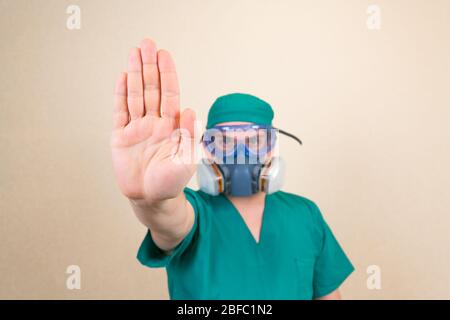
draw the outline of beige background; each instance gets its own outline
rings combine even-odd
[[[0,5],[0,109],[0,298],[89,298],[168,298],[165,270],[142,268],[134,256],[145,233],[115,183],[109,153],[113,83],[118,73],[126,68],[128,50],[144,37],[152,37],[159,46],[171,51],[177,64],[182,94],[182,105],[196,108],[199,118],[205,118],[209,106],[218,95],[236,91],[253,93],[270,102],[276,110],[275,124],[300,136],[305,146],[299,149],[288,138],[282,141],[281,150],[289,168],[285,190],[309,197],[317,203],[357,269],[342,289],[344,297],[353,299],[450,298],[450,125],[450,0],[332,1],[220,1],[216,0],[162,1],[33,1],[1,0]],[[66,290],[66,266],[78,264],[82,271],[82,290]],[[366,27],[367,7],[374,2],[382,9],[381,31],[371,31]],[[366,268],[371,264],[380,265],[382,273],[382,290],[368,290]],[[81,30],[66,29],[66,7],[75,3],[81,7]]]

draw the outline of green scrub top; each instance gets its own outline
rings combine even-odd
[[[185,188],[184,193],[195,210],[195,219],[193,227],[181,243],[168,255],[156,246],[149,230],[139,249],[138,260],[144,265],[150,267],[166,267],[168,278],[168,286],[171,299],[311,299],[324,296],[336,290],[347,277],[353,272],[354,268],[336,240],[316,204],[312,201],[301,196],[280,191],[265,196],[265,206],[260,234],[260,241],[256,242],[242,217],[225,195],[212,196],[200,191]]]

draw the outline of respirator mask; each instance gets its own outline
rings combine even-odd
[[[203,150],[205,154],[197,170],[197,177],[200,189],[211,195],[217,195],[221,193],[233,196],[249,196],[260,191],[270,194],[280,190],[284,177],[284,163],[280,157],[276,156],[276,141],[279,133],[289,136],[301,144],[301,140],[291,134],[270,125],[247,124],[243,125],[217,125],[206,130],[202,137]]]

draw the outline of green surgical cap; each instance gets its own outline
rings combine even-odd
[[[234,93],[218,97],[211,107],[208,114],[207,129],[208,129],[220,123],[225,122],[239,121],[246,122],[250,122],[262,125],[271,125],[274,113],[270,104],[252,95],[240,93]]]

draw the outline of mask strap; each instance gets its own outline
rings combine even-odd
[[[295,140],[301,145],[302,145],[302,141],[294,135],[283,130],[278,128],[272,127],[275,129],[282,134],[283,134]]]

